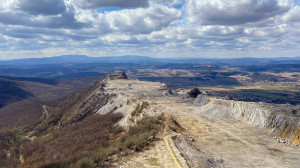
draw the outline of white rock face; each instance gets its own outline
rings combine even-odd
[[[262,103],[245,102],[219,99],[215,98],[205,98],[196,98],[194,102],[197,106],[195,108],[195,112],[210,118],[230,119],[234,119],[242,121],[259,127],[270,128],[281,136],[293,140],[299,132],[300,128],[300,121],[299,117],[294,116],[291,114],[287,114],[286,111],[290,111],[294,108],[298,108],[293,106],[279,105],[273,105]]]
[[[206,154],[215,158],[222,158],[224,161],[224,167],[296,167],[300,164],[299,157],[300,150],[294,145],[290,143],[299,144],[300,136],[297,141],[300,127],[299,118],[291,113],[292,109],[299,107],[287,105],[274,105],[270,104],[245,102],[220,99],[204,95],[200,95],[195,99],[189,98],[182,94],[176,95],[167,85],[157,82],[148,82],[136,80],[122,79],[108,79],[101,82],[98,88],[95,92],[99,95],[105,95],[110,98],[104,104],[95,110],[100,114],[104,114],[112,112],[121,112],[124,116],[122,120],[117,124],[127,129],[143,117],[158,115],[162,113],[175,118],[182,127],[186,130],[185,135],[193,137],[193,145]],[[143,154],[156,158],[161,162],[166,162],[163,151],[165,145],[157,146],[162,141],[158,141],[155,148],[149,150],[145,150]],[[167,131],[161,132],[163,136],[173,135],[175,133]],[[134,160],[140,159],[141,163],[145,163],[145,157],[138,157],[134,156]],[[135,165],[129,164],[124,167],[141,167],[141,165],[136,166],[136,162],[131,162]],[[143,104],[148,105],[140,111],[136,112]],[[181,151],[174,146],[179,152],[176,154],[181,155],[184,148]],[[276,137],[271,131],[277,134]],[[163,167],[173,167],[171,166],[160,166]],[[262,129],[256,127],[268,128]],[[152,155],[148,155],[150,151]]]
[[[176,110],[178,104],[178,108],[183,108],[182,103],[187,103],[190,109],[181,109],[187,111],[211,118],[238,120],[258,127],[269,128],[279,136],[291,140],[295,140],[297,135],[300,135],[300,119],[291,113],[292,109],[299,108],[299,107],[288,105],[276,105],[263,103],[245,102],[220,99],[200,94],[191,104],[190,100],[177,95],[173,90],[169,88],[166,84],[157,82],[150,82],[126,79],[106,79],[97,92],[103,94],[110,95],[111,97],[107,103],[99,109],[97,111],[98,114],[105,114],[111,112],[117,112],[121,113],[125,116],[118,124],[127,129],[132,125],[133,125],[144,116],[149,116],[158,114],[166,111],[172,114],[172,110]],[[146,102],[150,105],[148,107],[142,110],[142,112],[133,117],[132,114],[136,107]],[[168,101],[175,101],[179,103],[174,107],[168,107]],[[161,102],[165,102],[162,105]]]
[[[112,99],[104,106],[97,111],[98,114],[105,114],[111,112],[118,112],[124,115],[123,119],[117,124],[126,129],[128,129],[131,125],[135,123],[133,119],[131,119],[131,114],[137,106],[142,104],[143,102],[147,102],[154,99],[158,97],[164,97],[169,95],[171,96],[175,93],[165,84],[157,82],[149,82],[136,80],[122,79],[117,79],[113,80],[108,80],[105,82],[105,86],[101,88],[98,92],[107,94],[112,95],[116,95],[116,97]],[[153,115],[153,111],[145,109],[141,115]]]

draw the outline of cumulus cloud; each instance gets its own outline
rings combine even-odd
[[[72,0],[72,1],[76,6],[87,9],[101,8],[106,7],[110,7],[127,8],[131,8],[144,7],[148,7],[149,5],[148,0]]]
[[[0,24],[7,25],[15,25],[24,26],[24,28],[29,27],[43,27],[47,29],[59,29],[63,28],[72,29],[79,29],[88,26],[88,23],[81,22],[76,19],[76,15],[74,7],[71,5],[66,6],[62,0],[52,0],[57,2],[57,4],[49,0],[37,0],[40,2],[37,2],[38,6],[32,5],[29,0],[21,0],[19,5],[17,2],[13,7],[11,2],[15,2],[15,0],[3,0],[7,6],[12,9],[6,8],[7,10],[0,11]],[[49,9],[43,9],[47,7]]]
[[[282,17],[283,21],[290,22],[296,22],[300,21],[300,7],[298,6],[297,6],[292,9]]]
[[[91,39],[95,39],[102,35],[111,33],[124,34],[124,33],[133,35],[136,34],[145,34],[160,30],[169,25],[180,17],[180,10],[161,5],[155,5],[148,8],[125,9],[120,11],[114,11],[106,13],[96,13],[98,11],[78,9],[76,12],[72,4],[67,4],[66,9],[64,12],[58,15],[31,15],[27,13],[17,13],[12,16],[9,12],[3,13],[0,12],[0,23],[7,25],[5,29],[0,32],[3,34],[11,37],[20,38],[41,38],[37,34],[50,36],[51,35],[56,36],[59,31],[59,36],[77,41],[81,41]],[[52,31],[51,29],[56,29],[56,31]]]
[[[58,29],[62,28],[75,29],[79,29],[89,25],[86,23],[82,23],[77,21],[74,17],[74,13],[70,12],[66,12],[62,13],[58,16],[49,16],[45,17],[33,16],[20,13],[18,14],[12,15],[9,13],[1,13],[0,11],[0,23],[8,25],[21,25],[25,27],[43,27],[49,29]]]
[[[276,49],[276,54],[280,50],[294,51],[300,47],[300,9],[293,0],[189,0],[63,0],[0,0],[0,57],[6,54],[26,56],[51,53],[45,56],[73,53],[95,56],[100,55],[117,55],[134,54],[147,55],[151,53],[162,56],[180,56],[185,53],[189,56],[197,56],[200,52],[203,56],[219,53],[220,55],[238,52],[271,51]]]
[[[189,16],[188,20],[191,22],[198,23],[206,25],[236,25],[243,24],[251,22],[256,22],[276,16],[284,13],[290,10],[295,4],[295,0],[231,0],[230,2],[225,0],[204,0],[200,1],[196,0],[188,0],[186,5],[186,9]]]
[[[183,4],[184,2],[184,0],[151,0],[149,1],[153,3],[166,4],[170,6],[174,5]]]
[[[97,13],[96,11],[84,10],[79,10],[78,13],[77,19],[82,22],[84,21],[93,22],[93,28],[90,30],[96,34],[101,35],[111,33],[116,33],[139,34],[145,34],[160,30],[170,25],[174,21],[180,18],[180,14],[181,14],[180,10],[161,5],[155,5],[148,8],[125,9],[123,10],[114,11],[103,13]]]
[[[20,0],[19,3],[19,9],[31,14],[38,15],[56,15],[62,13],[67,9],[63,0]]]
[[[1,0],[0,3],[0,11],[3,12],[9,12],[14,13],[15,10],[19,10],[17,9],[19,4],[19,0]]]
[[[177,10],[171,8],[160,6],[156,6],[158,7],[153,7],[145,9],[140,9],[142,8],[131,10],[116,11],[105,14],[100,15],[101,20],[105,20],[104,23],[108,23],[110,26],[110,30],[113,31],[122,32],[126,32],[134,34],[143,34],[162,29],[162,28],[167,26],[173,21],[179,18],[181,13]],[[101,21],[100,24],[102,24]]]

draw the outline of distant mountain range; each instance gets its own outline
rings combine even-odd
[[[134,63],[147,62],[151,61],[152,62],[156,62],[160,60],[160,59],[150,57],[140,56],[128,56],[130,55],[125,56],[121,56],[101,57],[90,57],[83,55],[64,55],[60,56],[49,57],[39,58],[30,58],[22,59],[6,60],[0,61],[0,65],[15,65],[19,64],[26,65],[49,64],[63,64],[90,63]]]
[[[61,56],[40,58],[33,58],[10,60],[4,60],[0,61],[0,77],[8,79],[11,77],[18,77],[17,81],[18,80],[25,80],[18,78],[21,77],[25,77],[30,78],[30,80],[34,80],[41,81],[40,78],[63,79],[97,77],[102,77],[110,73],[114,73],[116,71],[122,71],[127,72],[130,74],[135,74],[142,73],[138,70],[145,69],[150,69],[154,70],[165,69],[181,69],[189,71],[192,70],[218,70],[223,69],[224,66],[236,68],[242,70],[254,72],[270,70],[278,72],[281,71],[293,71],[300,68],[300,57],[288,58],[208,58],[157,58],[142,56],[127,55],[125,56],[97,57],[90,57],[83,55],[65,55]],[[33,78],[39,78],[37,79],[32,79]]]
[[[138,56],[130,55],[120,56],[98,57],[91,57],[84,55],[63,55],[61,56],[48,57],[40,58],[27,58],[23,59],[5,60],[0,61],[0,65],[29,65],[52,64],[76,64],[81,63],[79,64],[86,63],[188,63],[193,62],[191,63],[200,62],[212,62],[221,63],[219,62],[238,64],[252,64],[276,62],[281,63],[293,63],[293,60],[300,61],[300,57],[288,57],[266,58],[255,58],[251,57],[235,58],[197,58],[191,57],[169,58],[156,58],[144,56]]]

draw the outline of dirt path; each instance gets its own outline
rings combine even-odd
[[[49,116],[49,113],[48,113],[46,105],[41,106],[43,107],[43,113],[45,116],[45,120],[48,120]]]
[[[182,167],[179,163],[175,155],[174,154],[174,153],[169,144],[168,139],[164,137],[163,139],[167,148],[168,151],[170,155],[173,160],[175,165],[176,165],[177,168],[182,168]]]
[[[178,117],[184,116],[187,117],[192,118],[200,122],[205,123],[211,127],[217,129],[221,132],[222,132],[235,139],[247,145],[250,145],[249,142],[242,139],[239,136],[227,129],[225,129],[221,127],[217,124],[213,123],[215,122],[210,121],[205,117],[201,116],[198,114],[194,113],[191,111],[187,111],[188,107],[186,107],[183,105],[178,106],[180,107],[179,109],[177,104],[177,106],[168,105],[167,107],[166,105],[166,111],[170,113],[172,115],[174,115]],[[174,108],[175,107],[177,108]]]
[[[119,167],[126,168],[178,168],[171,157],[164,141],[161,138],[161,140],[154,142],[154,143],[150,148],[138,153],[135,153],[132,155],[127,156],[123,158],[122,159],[119,163],[117,163],[116,167],[121,168]]]

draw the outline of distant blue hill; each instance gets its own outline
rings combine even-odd
[[[85,63],[130,63],[151,62],[156,62],[160,60],[155,58],[142,56],[131,56],[129,55],[125,56],[121,56],[101,57],[90,57],[83,55],[64,55],[62,56],[47,57],[41,58],[28,58],[24,59],[6,60],[0,61],[0,65],[15,65],[19,64],[26,65],[47,64],[66,64]]]
[[[120,56],[98,57],[89,57],[85,55],[63,55],[61,56],[48,57],[40,58],[30,58],[22,59],[8,60],[4,60],[0,61],[0,65],[4,66],[5,65],[30,65],[53,64],[67,64],[102,63],[195,63],[199,62],[204,63],[204,62],[217,63],[221,63],[244,64],[258,64],[271,63],[271,62],[276,64],[281,63],[296,63],[293,61],[300,62],[300,57],[291,57],[269,58],[254,58],[250,57],[238,58],[194,58],[190,57],[170,58],[156,58],[144,56],[136,56],[132,55]]]

